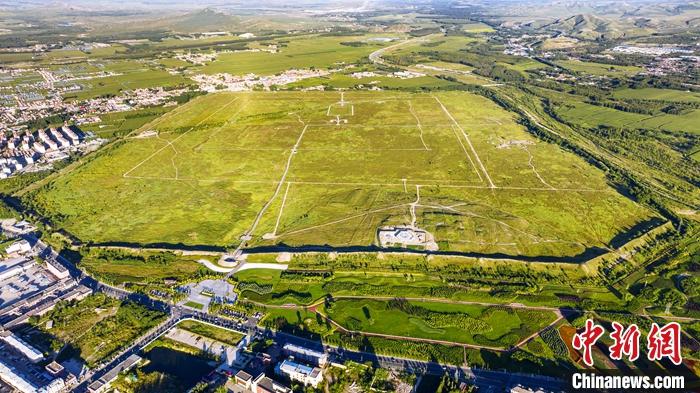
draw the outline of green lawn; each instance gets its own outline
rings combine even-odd
[[[204,307],[205,306],[197,302],[189,301],[184,304],[184,305],[198,310],[202,310]]]

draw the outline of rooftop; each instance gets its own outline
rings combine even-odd
[[[24,341],[13,334],[8,335],[2,338],[6,343],[14,348],[20,352],[32,362],[37,362],[43,359],[44,357],[42,353]]]
[[[315,373],[313,372],[318,370],[318,369],[291,361],[292,360],[284,360],[279,366],[280,370],[288,374],[295,373],[300,373],[309,376],[314,376],[318,374],[318,372]]]
[[[314,357],[319,358],[327,356],[325,353],[318,351],[313,350],[305,347],[299,346],[289,343],[288,343],[283,346],[283,350],[300,354],[310,357]]]
[[[246,372],[242,370],[240,370],[235,376],[235,377],[244,381],[250,381],[252,378],[252,376]]]

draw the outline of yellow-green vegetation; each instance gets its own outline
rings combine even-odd
[[[236,332],[200,322],[191,320],[187,320],[180,322],[177,326],[180,328],[205,337],[230,345],[235,346],[240,341],[243,336],[242,334]]]
[[[700,94],[696,92],[684,91],[668,89],[648,88],[642,88],[638,89],[618,89],[613,92],[613,96],[617,98],[626,99],[655,100],[678,102],[700,102]]]
[[[86,125],[80,128],[84,130],[93,132],[101,137],[109,137],[125,135],[151,121],[167,112],[172,107],[156,107],[131,111],[110,113],[101,115],[101,122],[99,123]]]
[[[60,358],[64,359],[74,357],[82,359],[87,365],[91,367],[114,353],[165,319],[165,314],[151,310],[131,302],[122,302],[109,297],[101,293],[97,293],[77,302],[59,302],[55,308],[43,316],[36,322],[36,326],[52,337],[51,347],[56,350],[61,349]],[[46,321],[54,321],[51,329],[46,328]]]
[[[95,277],[112,284],[122,284],[126,282],[139,283],[160,282],[165,279],[182,281],[196,277],[198,274],[203,275],[209,272],[206,268],[197,261],[207,257],[192,255],[184,256],[171,253],[148,252],[150,251],[135,252],[112,249],[82,249],[79,266]]]
[[[351,76],[352,73],[334,73],[324,77],[310,78],[286,85],[285,88],[292,89],[302,89],[311,87],[322,86],[326,88],[346,89],[364,87],[374,87],[382,89],[429,89],[446,88],[457,84],[428,75],[405,79],[383,75],[356,78]]]
[[[462,25],[462,30],[471,33],[484,33],[493,32],[494,30],[492,27],[486,24],[482,23],[470,23]]]
[[[27,196],[27,202],[84,241],[235,246],[262,213],[248,246],[284,243],[290,245],[327,244],[336,246],[373,244],[378,226],[410,224],[415,213],[415,225],[434,233],[441,249],[475,253],[553,257],[584,257],[596,248],[604,248],[619,234],[654,215],[615,192],[607,183],[604,174],[576,156],[535,138],[516,123],[514,116],[483,97],[463,92],[425,94],[390,92],[296,92],[256,93],[220,93],[197,98],[142,127],[156,132],[127,140],[103,151],[99,156]]]
[[[691,109],[677,115],[671,114],[662,114],[653,116],[645,114],[626,112],[607,107],[599,106],[573,100],[568,102],[557,110],[557,114],[567,121],[589,127],[596,127],[603,125],[633,129],[637,128],[654,129],[660,129],[692,133],[698,133],[700,130],[696,125],[700,123],[700,109]]]
[[[399,298],[388,301],[340,299],[332,302],[324,308],[329,317],[348,330],[409,337],[414,337],[493,347],[508,347],[516,344],[524,338],[544,327],[555,320],[554,312],[517,309],[500,306],[485,307],[478,305],[472,305],[408,301]]]

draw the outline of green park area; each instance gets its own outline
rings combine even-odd
[[[554,312],[516,309],[499,306],[485,306],[427,302],[415,302],[397,298],[389,301],[339,299],[326,306],[325,311],[330,318],[348,330],[407,337],[413,337],[499,348],[507,348],[543,328],[555,320]]]
[[[142,306],[127,301],[123,302],[98,293],[79,301],[61,302],[52,310],[37,320],[32,321],[35,328],[29,335],[31,341],[47,353],[57,351],[59,360],[74,358],[81,360],[90,368],[108,358],[165,319],[165,314],[149,310]]]

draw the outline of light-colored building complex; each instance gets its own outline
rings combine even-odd
[[[4,336],[0,337],[3,341],[13,348],[19,352],[29,360],[33,363],[37,363],[43,360],[44,358],[43,354],[39,351],[18,337],[11,333],[11,334]]]
[[[255,379],[248,373],[241,370],[235,375],[233,384],[231,385],[227,384],[228,391],[235,393],[292,393],[291,389],[276,381],[268,377],[263,373],[259,374]]]
[[[20,254],[29,252],[32,248],[31,244],[26,240],[22,240],[15,242],[10,245],[6,249],[7,254]]]
[[[289,343],[288,343],[283,346],[283,351],[285,355],[294,357],[295,359],[304,361],[314,365],[322,367],[326,365],[328,361],[328,355],[322,352],[316,351]]]
[[[142,359],[141,357],[135,354],[132,354],[126,359],[108,372],[98,380],[91,383],[88,387],[88,391],[91,393],[96,393],[103,392],[108,390],[111,384],[118,376],[122,372],[126,371],[130,369],[139,363]]]
[[[14,368],[3,362],[0,357],[0,379],[8,384],[18,391],[24,393],[59,393],[65,388],[65,382],[59,378],[51,380],[47,385],[40,386],[36,383],[29,380]]]
[[[300,382],[306,385],[310,385],[316,388],[320,382],[323,380],[322,369],[316,367],[312,367],[297,363],[290,360],[285,360],[277,366],[276,371],[279,374],[287,377],[292,380]]]

